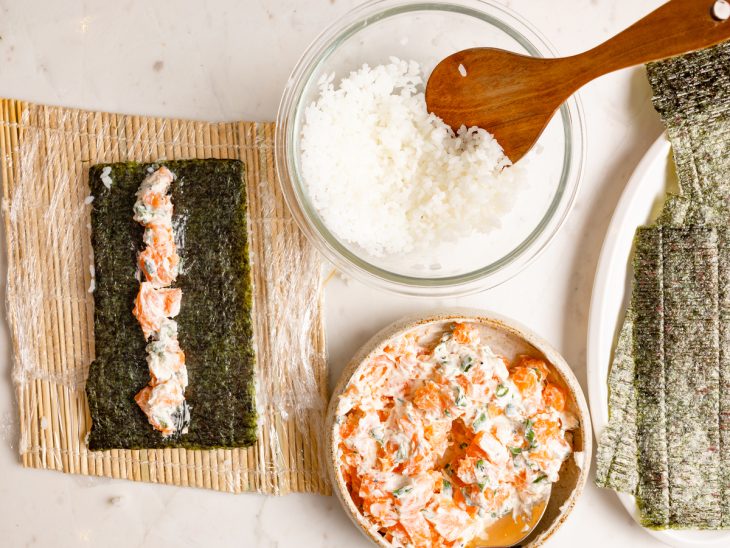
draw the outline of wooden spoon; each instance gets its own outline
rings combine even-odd
[[[597,77],[623,68],[658,60],[705,48],[730,38],[730,21],[727,17],[730,6],[726,0],[671,0],[621,33],[590,51],[572,57],[551,59],[530,57],[492,48],[471,48],[451,55],[438,64],[428,80],[425,96],[428,109],[440,117],[452,128],[479,126],[493,133],[511,161],[516,163],[531,149],[558,108],[577,90]]]

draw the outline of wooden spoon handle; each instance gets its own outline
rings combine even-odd
[[[616,36],[595,48],[575,58],[581,60],[580,66],[590,73],[585,75],[590,80],[613,71],[694,51],[714,45],[730,38],[730,20],[717,20],[714,15],[715,0],[671,0]]]

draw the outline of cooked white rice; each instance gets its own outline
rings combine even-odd
[[[365,65],[342,80],[337,88],[333,85],[334,74],[320,79],[320,97],[306,109],[301,145],[302,150],[301,165],[309,197],[329,229],[340,239],[357,245],[373,256],[405,253],[434,246],[478,233],[485,233],[500,225],[500,218],[512,208],[523,179],[520,170],[513,167],[492,135],[480,128],[460,129],[456,135],[441,119],[427,112],[423,89],[424,80],[419,63],[392,58],[389,64],[372,67]]]

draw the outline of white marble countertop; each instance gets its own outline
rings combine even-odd
[[[305,46],[327,24],[355,4],[356,0],[140,0],[108,1],[0,0],[0,96],[91,109],[210,120],[273,120],[287,75]],[[14,399],[10,381],[10,357],[7,349],[0,379],[0,546],[199,546],[316,547],[368,546],[333,498],[310,495],[275,497],[230,494],[73,476],[22,468],[17,461]],[[582,91],[587,121],[588,163],[584,182],[570,219],[545,253],[524,272],[497,289],[463,299],[422,300],[397,297],[336,279],[327,286],[327,317],[331,379],[337,375],[356,348],[381,327],[407,313],[455,305],[491,309],[514,318],[542,334],[562,352],[585,387],[587,315],[598,254],[613,209],[632,170],[662,129],[650,102],[650,90],[642,68],[610,74]],[[537,25],[562,53],[576,53],[608,38],[660,4],[663,0],[502,0]],[[613,494],[589,485],[567,523],[548,543],[554,547],[660,546],[634,523]],[[0,348],[9,348],[6,326],[0,332]]]

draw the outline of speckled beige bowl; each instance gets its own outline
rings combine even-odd
[[[444,329],[454,321],[475,323],[479,326],[483,341],[495,351],[511,360],[523,353],[544,358],[551,367],[552,371],[570,393],[569,404],[579,420],[579,426],[573,433],[574,456],[566,460],[561,469],[559,481],[553,485],[550,501],[543,517],[534,531],[520,546],[531,548],[541,546],[563,523],[571,512],[586,483],[590,467],[592,437],[590,417],[585,398],[578,382],[565,360],[551,345],[529,329],[496,314],[473,310],[459,310],[452,313],[442,313],[419,317],[409,317],[388,326],[373,337],[358,351],[345,369],[335,389],[329,405],[327,420],[327,442],[328,460],[327,464],[334,490],[350,518],[372,542],[385,548],[391,546],[360,513],[352,501],[339,469],[336,452],[339,436],[336,429],[335,416],[339,397],[360,365],[381,350],[391,340],[413,330],[427,328]]]

